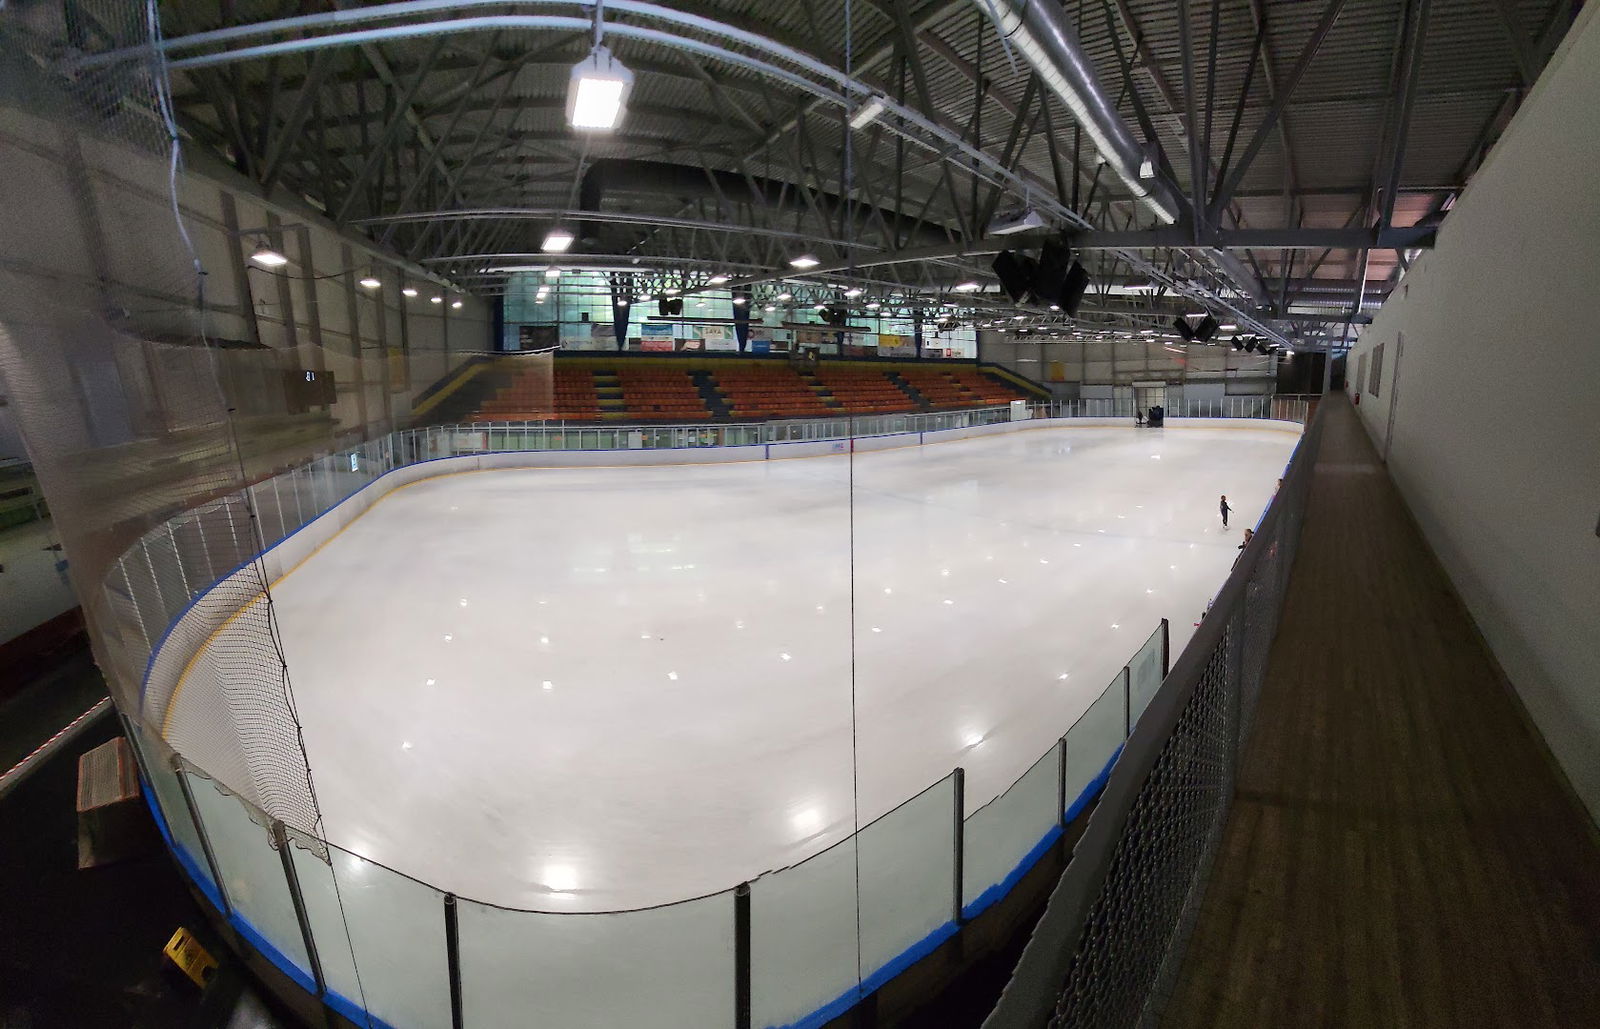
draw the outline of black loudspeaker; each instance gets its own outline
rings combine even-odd
[[[670,316],[670,303],[669,299],[663,296],[657,296],[658,317],[666,317]]]
[[[1057,303],[1069,317],[1076,317],[1081,306],[1090,282],[1089,274],[1080,263],[1074,261],[1067,273]]]
[[[1014,302],[1020,302],[1031,289],[1035,276],[1036,262],[1031,258],[1012,251],[1003,251],[994,260],[992,268],[1007,296]]]
[[[681,316],[683,312],[684,300],[680,297],[669,298],[666,302],[667,310],[667,314],[673,316]]]
[[[1194,330],[1194,340],[1202,343],[1209,342],[1215,334],[1219,326],[1217,319],[1212,315],[1208,313]]]
[[[1195,340],[1195,333],[1184,316],[1180,316],[1175,319],[1173,324],[1176,331],[1185,341],[1192,342]]]
[[[1070,248],[1058,242],[1052,241],[1045,244],[1037,263],[1029,291],[1038,303],[1061,305],[1061,295],[1072,261]]]
[[[1244,348],[1245,352],[1256,352],[1258,341],[1252,337],[1245,345]]]

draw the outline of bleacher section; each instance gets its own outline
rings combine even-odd
[[[893,382],[884,368],[867,365],[852,365],[847,363],[822,362],[815,375],[816,380],[836,403],[837,412],[859,414],[912,412],[919,410],[919,406],[909,393]]]
[[[1023,389],[973,366],[824,360],[812,371],[786,361],[743,358],[660,359],[583,357],[557,358],[552,369],[513,358],[488,361],[457,393],[463,409],[450,417],[473,422],[530,421],[544,420],[672,423],[830,417],[846,414],[904,413],[998,405],[1032,397]]]
[[[901,369],[900,374],[935,410],[980,405],[986,406],[1010,403],[1011,401],[1033,399],[1019,388],[967,365],[955,368],[919,368]]]
[[[715,367],[712,372],[717,390],[726,400],[731,418],[737,421],[773,418],[827,417],[833,411],[792,365],[779,362],[730,362],[725,366]]]
[[[690,421],[711,419],[712,414],[688,370],[636,365],[620,361],[615,370],[616,381],[620,387],[623,409],[630,420],[659,420]]]

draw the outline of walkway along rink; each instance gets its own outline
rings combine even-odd
[[[1600,850],[1592,824],[1559,774],[1411,518],[1344,396],[1330,396],[1302,539],[1229,820],[1163,1026],[1375,1026],[1570,1027],[1600,1024]]]

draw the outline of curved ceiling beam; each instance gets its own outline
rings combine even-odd
[[[372,225],[464,220],[546,220],[554,222],[581,221],[608,224],[629,224],[737,234],[744,233],[822,244],[840,248],[872,248],[869,244],[817,236],[813,234],[724,222],[610,211],[584,211],[561,207],[490,207],[483,208],[413,212],[351,220],[351,224]]]

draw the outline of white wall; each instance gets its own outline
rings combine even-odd
[[[1436,248],[1419,259],[1361,339],[1349,362],[1350,392],[1370,386],[1377,348],[1383,346],[1378,394],[1364,391],[1357,411],[1381,452],[1387,448],[1390,473],[1503,668],[1590,812],[1600,820],[1600,435],[1600,342],[1594,309],[1600,262],[1600,5],[1589,4],[1504,135],[1444,223]],[[1366,383],[1355,381],[1363,355],[1369,367]]]

